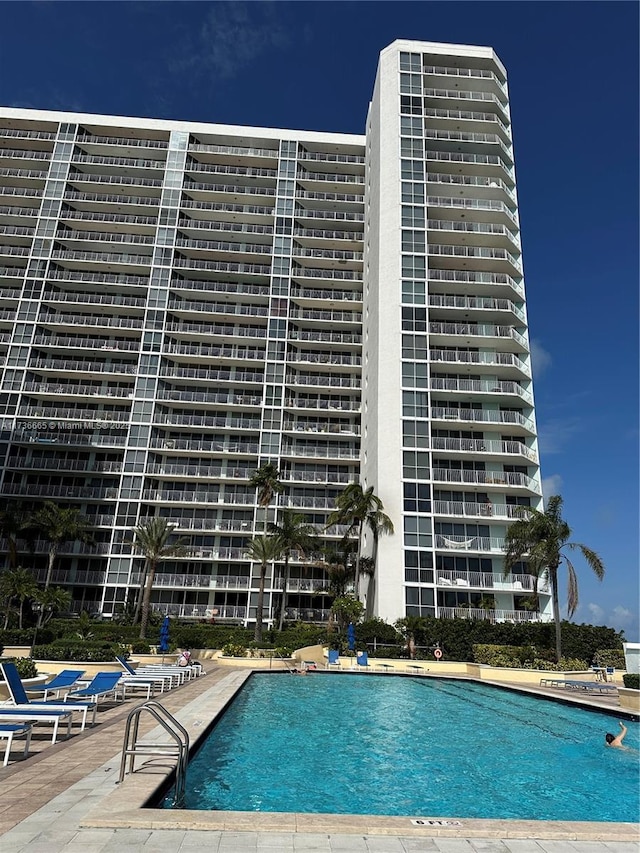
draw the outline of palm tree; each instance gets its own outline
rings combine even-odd
[[[279,559],[283,552],[282,545],[278,538],[273,536],[262,535],[252,538],[246,548],[247,555],[252,561],[260,563],[260,579],[257,604],[254,640],[258,642],[262,641],[263,623],[264,591],[268,562]]]
[[[38,586],[31,572],[24,568],[19,567],[2,572],[0,576],[0,595],[6,603],[4,629],[8,627],[9,614],[11,603],[15,598],[19,600],[19,629],[23,628],[23,613],[25,600],[36,597],[38,590]]]
[[[301,552],[303,559],[315,544],[316,528],[307,523],[304,514],[285,509],[282,513],[280,523],[268,523],[268,532],[278,539],[284,556],[284,582],[279,620],[279,631],[283,629],[287,590],[287,586],[289,578],[289,562],[292,551]]]
[[[31,526],[31,520],[29,515],[19,503],[13,502],[8,502],[0,512],[0,534],[7,543],[8,561],[10,569],[15,569],[18,564],[18,540],[22,538],[29,538],[29,534]]]
[[[91,542],[91,537],[88,527],[88,520],[78,509],[58,506],[52,502],[45,502],[43,506],[35,512],[32,522],[33,527],[42,533],[49,543],[47,572],[44,586],[45,590],[49,587],[53,570],[58,553],[63,543],[76,540],[83,542]]]
[[[359,600],[359,588],[362,554],[361,556],[363,532],[365,525],[371,529],[374,542],[374,560],[377,549],[378,538],[382,534],[391,534],[395,531],[392,521],[384,512],[384,507],[380,498],[374,494],[373,486],[364,491],[359,483],[350,483],[335,501],[335,510],[329,515],[326,526],[330,527],[336,524],[347,525],[346,539],[356,532],[358,544],[355,569],[355,588],[356,596]]]
[[[264,464],[254,472],[249,481],[249,485],[255,488],[257,492],[257,501],[260,507],[265,508],[265,533],[267,530],[268,520],[266,509],[271,502],[275,494],[280,493],[285,489],[279,481],[280,473],[275,464],[269,462]]]
[[[555,624],[556,655],[558,662],[561,657],[561,627],[558,591],[558,569],[563,562],[566,566],[568,578],[567,608],[570,619],[575,612],[579,603],[577,576],[573,565],[562,549],[579,550],[587,563],[600,581],[604,576],[605,568],[598,554],[583,544],[568,542],[572,530],[562,516],[562,496],[551,496],[544,511],[525,507],[521,509],[522,518],[512,523],[508,529],[505,540],[505,575],[509,574],[517,563],[525,558],[535,576],[547,575],[551,589],[553,617]]]
[[[41,624],[46,624],[56,613],[68,611],[71,605],[72,599],[71,592],[60,587],[50,587],[46,589],[40,587],[34,597],[36,602],[40,606],[42,614]]]
[[[145,565],[143,575],[144,590],[142,594],[140,638],[145,640],[150,610],[151,596],[156,569],[160,561],[171,557],[182,556],[185,552],[183,540],[171,541],[173,527],[166,518],[156,517],[143,524],[139,524],[134,530],[134,549],[145,557]]]

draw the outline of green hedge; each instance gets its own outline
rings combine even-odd
[[[625,687],[631,689],[640,690],[640,674],[636,673],[625,673],[623,676],[623,682]]]
[[[30,646],[33,641],[35,631],[34,627],[25,629],[14,629],[0,630],[0,643],[3,646]],[[37,630],[37,639],[44,643],[52,642],[57,636],[47,626]]]
[[[42,660],[101,662],[114,662],[116,655],[123,655],[128,658],[128,648],[118,644],[94,644],[61,640],[51,644],[43,645],[37,645],[33,647],[32,654],[35,659]]]
[[[595,654],[593,660],[596,665],[602,667],[613,667],[619,670],[626,670],[626,663],[623,649],[616,649],[600,649]]]
[[[35,678],[38,674],[36,663],[32,658],[21,658],[10,657],[1,659],[4,664],[9,662],[14,663],[21,679]]]

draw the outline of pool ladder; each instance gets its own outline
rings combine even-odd
[[[136,755],[166,756],[177,758],[174,806],[181,806],[184,802],[186,778],[189,756],[189,736],[187,730],[157,701],[148,701],[132,709],[127,718],[119,777],[118,783],[122,782],[126,774],[127,757],[129,757],[128,773],[133,773]],[[150,713],[173,740],[169,743],[152,743],[138,740],[139,721],[143,711]]]

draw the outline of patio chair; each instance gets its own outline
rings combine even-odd
[[[161,670],[155,670],[149,671],[145,669],[137,669],[131,666],[127,660],[120,656],[116,656],[116,659],[120,664],[124,671],[124,684],[139,682],[150,682],[156,685],[160,685],[161,692],[183,683],[186,676],[172,671],[164,672]]]
[[[341,665],[339,658],[339,650],[328,650],[326,669],[333,667],[340,669]]]
[[[368,657],[368,653],[365,651],[357,652],[356,659],[357,665],[361,667],[369,667]]]
[[[26,758],[28,755],[32,732],[32,728],[31,724],[0,724],[0,738],[5,739],[7,743],[4,756],[3,767],[8,765],[11,750],[14,737],[18,737],[22,735],[26,735],[26,737],[23,757]]]
[[[78,670],[63,670],[50,681],[45,684],[36,686],[23,686],[27,694],[32,693],[43,694],[39,697],[47,701],[49,693],[55,693],[55,698],[58,698],[60,693],[64,690],[68,692],[71,687],[84,675],[84,671]]]
[[[75,712],[82,715],[81,724],[81,731],[85,729],[88,712],[93,711],[91,725],[95,725],[97,702],[63,703],[59,703],[42,700],[30,700],[26,693],[19,674],[15,664],[8,662],[0,664],[0,668],[15,708],[24,711],[43,709]]]
[[[47,709],[43,707],[37,709],[31,708],[24,710],[9,706],[0,706],[0,725],[5,722],[11,724],[19,723],[22,725],[36,723],[52,723],[53,729],[51,743],[56,743],[60,723],[64,721],[67,725],[67,737],[71,736],[72,714],[72,710],[63,711],[59,710]]]
[[[84,688],[69,693],[65,698],[65,705],[69,699],[75,702],[75,697],[84,698],[95,698],[97,701],[108,696],[112,696],[117,701],[118,695],[119,682],[122,676],[121,672],[105,671],[97,673],[89,684]]]

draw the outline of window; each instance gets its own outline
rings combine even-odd
[[[421,305],[426,305],[425,282],[423,281],[406,281],[402,280],[402,300],[403,304],[408,304],[413,303]]]
[[[400,123],[400,130],[401,136],[410,137],[421,137],[423,134],[423,119],[411,116],[401,116]]]
[[[412,228],[425,228],[425,215],[424,208],[415,206],[403,205],[401,210],[402,216],[402,226]]]
[[[413,421],[403,420],[403,446],[409,448],[415,447],[418,448],[429,448],[429,443],[428,424],[424,421]]]
[[[426,308],[422,308],[402,307],[402,329],[408,331],[427,332],[426,312]]]
[[[402,182],[401,187],[401,200],[403,204],[424,204],[425,196],[423,184],[416,183]]]
[[[408,71],[420,73],[422,69],[421,64],[421,54],[404,52],[401,52],[399,58],[399,66],[401,71]]]
[[[400,93],[407,94],[419,95],[422,93],[421,80],[421,74],[416,74],[400,73]]]
[[[422,451],[403,451],[403,477],[416,480],[426,480],[430,478],[429,457],[429,453]]]
[[[403,252],[409,252],[424,253],[426,248],[425,233],[424,231],[403,229],[401,246]]]
[[[402,359],[426,360],[428,351],[427,346],[427,337],[422,335],[402,334]]]
[[[428,367],[426,363],[415,363],[403,362],[402,367],[402,381],[403,387],[428,388]]]
[[[426,278],[426,258],[423,256],[410,256],[402,255],[402,276],[407,278],[424,279]]]
[[[418,158],[422,160],[424,157],[424,144],[422,139],[404,138],[401,141],[401,157],[410,158]]]
[[[424,163],[420,160],[415,160],[403,159],[401,162],[401,179],[403,180],[424,181]]]
[[[404,499],[403,507],[405,511],[426,513],[431,511],[431,502],[430,497],[431,493],[431,489],[428,484],[420,483],[404,483],[403,487]]]
[[[403,391],[403,416],[410,417],[427,418],[429,414],[429,396],[427,392],[419,391]]]

